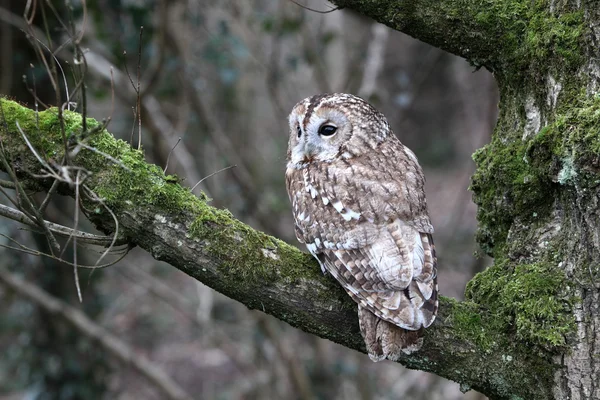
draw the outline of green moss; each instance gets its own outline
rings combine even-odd
[[[152,206],[167,214],[183,215],[188,212],[201,212],[203,201],[208,200],[203,193],[199,198],[164,174],[163,170],[157,166],[149,164],[145,161],[143,152],[133,148],[126,142],[116,139],[105,130],[92,135],[89,139],[89,145],[99,151],[82,150],[74,162],[81,165],[85,165],[89,170],[97,172],[91,177],[96,194],[105,201],[107,205],[119,211],[133,206],[137,207]]]
[[[559,12],[550,12],[549,0],[537,0],[433,1],[423,0],[408,2],[389,0],[335,0],[337,5],[350,7],[391,27],[440,48],[463,57],[476,66],[483,66],[518,85],[523,83],[534,84],[545,78],[548,72],[574,71],[583,63],[586,32],[590,29],[585,24],[583,11],[562,6]]]
[[[52,109],[38,114],[38,118],[32,118],[32,111],[22,106],[17,103],[0,97],[0,101],[6,125],[10,131],[20,135],[20,131],[25,134],[29,141],[34,144],[35,151],[42,157],[47,159],[51,158],[56,159],[61,158],[63,153],[61,148],[57,148],[55,142],[62,142],[56,109]],[[40,133],[49,128],[50,128],[51,135],[44,134]],[[65,114],[65,120],[70,119],[68,114]],[[26,146],[24,142],[20,145]]]
[[[548,6],[545,1],[537,0],[537,7],[530,8],[527,13],[528,22],[525,29],[524,40],[514,48],[514,61],[520,69],[528,69],[536,73],[527,75],[540,77],[545,76],[547,72],[561,72],[574,71],[580,66],[584,59],[583,55],[584,33],[588,29],[585,25],[582,10],[570,13],[552,14],[547,11]],[[551,67],[555,71],[550,71]]]
[[[541,150],[536,144],[524,142],[517,140],[504,144],[496,135],[491,143],[476,152],[473,158],[478,167],[472,179],[471,189],[474,194],[474,200],[478,207],[478,215],[479,227],[477,235],[477,239],[483,250],[492,255],[503,250],[510,227],[516,219],[527,221],[544,217],[550,209],[554,196],[555,187],[546,164],[551,154]]]
[[[453,333],[456,337],[471,341],[480,349],[485,352],[489,352],[496,348],[506,348],[505,343],[505,336],[502,335],[504,320],[496,318],[490,318],[486,315],[486,310],[476,303],[468,301],[459,302],[454,299],[441,297],[440,302],[440,307],[451,306],[452,314],[445,320],[453,326]]]
[[[559,110],[554,117],[554,121],[529,138],[522,140],[522,132],[518,127],[508,126],[506,122],[496,128],[503,132],[502,137],[511,139],[501,139],[499,135],[494,135],[492,142],[476,152],[473,158],[478,167],[472,179],[471,189],[474,194],[474,201],[478,206],[478,214],[479,226],[477,238],[483,250],[492,256],[503,254],[508,233],[510,228],[516,220],[525,223],[543,222],[557,196],[557,191],[561,185],[592,188],[600,184],[600,97],[588,98],[582,92],[581,97],[565,102],[564,111]],[[502,117],[501,121],[510,121],[509,117]]]
[[[202,240],[207,252],[218,257],[223,274],[231,279],[239,280],[241,284],[254,284],[258,281],[268,284],[297,282],[303,278],[314,279],[321,273],[316,261],[310,256],[301,252],[296,248],[260,232],[254,230],[242,223],[235,220],[228,211],[219,210],[211,207],[207,207],[196,218],[189,228],[190,237]],[[283,265],[279,262],[281,258],[293,261]]]
[[[187,189],[169,180],[158,166],[147,164],[142,151],[131,148],[126,142],[116,139],[105,130],[99,130],[85,139],[88,145],[96,149],[96,152],[85,149],[80,150],[73,163],[95,172],[87,181],[89,187],[112,209],[117,212],[132,207],[154,206],[166,214],[181,214],[187,212],[201,212],[207,199],[202,193],[199,199]],[[58,112],[53,108],[37,113],[7,99],[0,99],[7,127],[10,135],[18,135],[17,121],[40,156],[46,160],[62,158],[64,149]],[[90,132],[82,133],[82,116],[77,113],[66,111],[63,114],[65,135],[71,148],[77,143],[74,139]],[[88,131],[100,125],[96,120],[86,119]],[[13,154],[28,154],[32,165],[38,162],[26,151],[9,151]],[[12,141],[18,146],[25,146],[24,141]],[[103,212],[103,208],[98,208],[98,212]]]
[[[475,65],[484,65],[504,78],[508,77],[512,84],[537,84],[539,80],[544,80],[549,72],[556,75],[570,71],[574,72],[582,64],[584,57],[585,32],[590,28],[585,26],[583,11],[577,10],[572,12],[550,13],[547,0],[508,0],[473,3],[474,20],[477,26],[486,31],[486,38],[494,37],[495,49],[487,48],[488,59],[476,60]]]
[[[493,318],[502,321],[502,326],[494,326],[509,334],[514,334],[515,339],[548,351],[555,351],[566,344],[566,337],[575,329],[575,323],[571,311],[573,300],[560,294],[567,288],[567,283],[563,272],[556,266],[550,263],[541,262],[532,264],[513,264],[506,262],[496,261],[495,265],[478,274],[469,282],[466,292],[466,297],[489,310],[493,314]]]

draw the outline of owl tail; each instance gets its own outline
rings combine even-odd
[[[358,312],[360,328],[370,359],[376,362],[386,359],[397,361],[402,354],[406,355],[417,351],[421,348],[423,341],[422,336],[422,330],[416,331],[409,331],[379,318],[365,308],[358,306]]]

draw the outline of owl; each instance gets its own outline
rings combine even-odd
[[[287,155],[286,186],[293,209],[296,236],[319,262],[324,273],[330,273],[358,305],[359,324],[369,356],[375,361],[386,359],[397,360],[402,353],[410,354],[422,346],[422,330],[433,323],[438,309],[437,264],[432,236],[433,230],[428,214],[424,189],[424,176],[416,157],[393,133],[384,115],[360,98],[350,94],[337,93],[316,95],[296,103],[289,117],[290,134]]]

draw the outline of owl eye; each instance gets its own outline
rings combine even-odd
[[[300,126],[298,126],[297,131],[297,137],[300,138],[302,134],[302,132]]]
[[[320,135],[325,136],[330,136],[334,134],[337,130],[337,127],[336,127],[332,125],[323,125],[319,128],[318,132]]]

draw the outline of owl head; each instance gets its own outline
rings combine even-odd
[[[391,135],[389,125],[384,115],[378,111],[364,100],[354,95],[342,93],[316,95],[305,99],[296,104],[289,115],[290,134],[287,154],[288,168],[300,168],[308,163],[315,162],[329,162],[339,159],[348,159],[356,157],[374,149]]]

